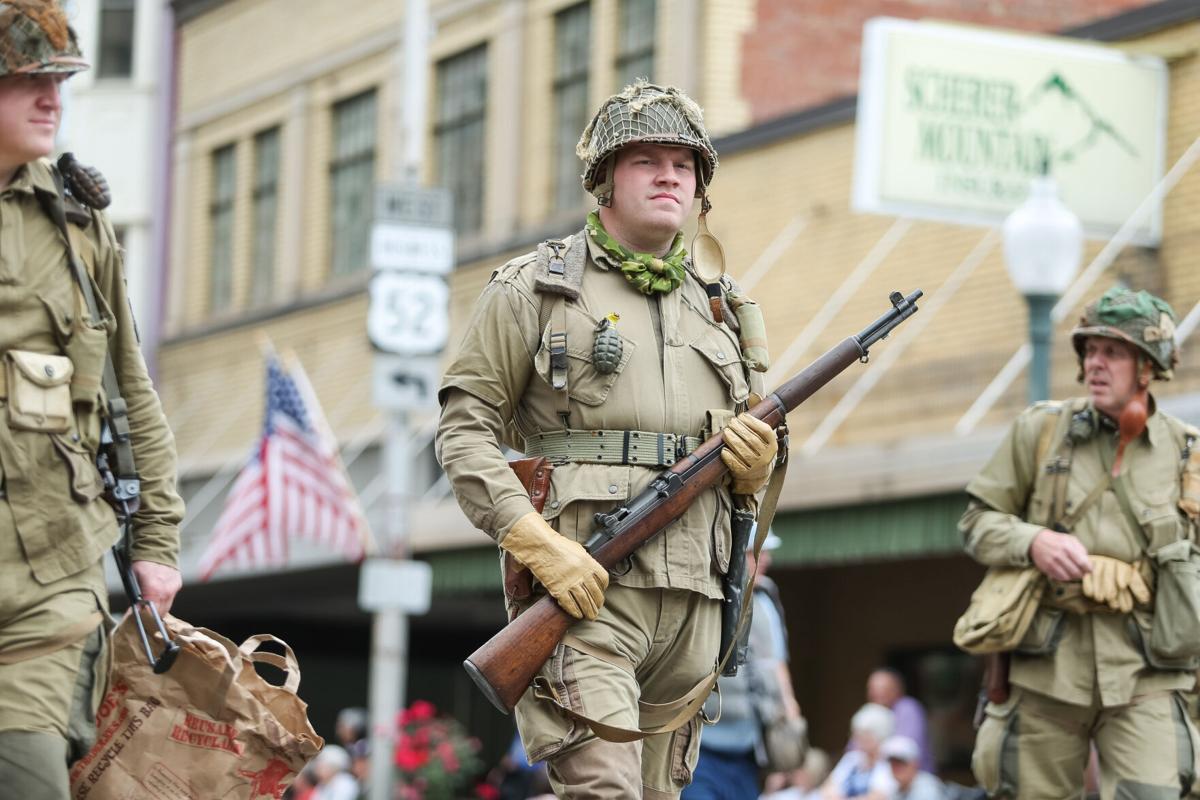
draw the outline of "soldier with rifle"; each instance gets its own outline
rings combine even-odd
[[[494,537],[504,554],[510,613],[522,611],[543,591],[579,621],[540,672],[542,688],[528,691],[515,708],[518,725],[530,761],[546,760],[556,793],[573,798],[675,798],[688,782],[697,757],[701,719],[694,713],[676,728],[633,742],[598,738],[595,728],[639,735],[639,702],[669,706],[708,677],[719,651],[723,576],[742,551],[732,544],[735,513],[748,526],[777,456],[777,436],[772,427],[744,413],[761,389],[766,357],[761,316],[729,279],[697,271],[680,232],[698,200],[704,214],[717,159],[696,103],[679,90],[638,82],[604,103],[579,141],[584,187],[599,203],[580,232],[509,262],[497,270],[475,306],[464,341],[442,382],[438,453],[462,508],[476,526]],[[660,536],[611,576],[585,549],[595,514],[639,493],[662,471],[722,430],[732,479],[705,492]],[[542,460],[542,474],[549,476],[540,513],[501,453],[504,445]],[[532,575],[534,596],[515,588],[522,566]]]
[[[0,631],[0,797],[27,800],[61,800],[68,796],[68,764],[88,751],[94,741],[95,710],[107,684],[108,605],[101,557],[122,535],[114,505],[128,515],[128,577],[165,614],[182,583],[176,566],[182,503],[175,489],[175,445],[142,358],[127,297],[119,246],[103,208],[109,200],[102,177],[65,156],[56,167],[45,159],[53,150],[62,111],[60,86],[67,77],[87,67],[63,12],[54,0],[1,0],[0,5],[0,321]]]
[[[1197,430],[1157,408],[1148,388],[1153,379],[1170,380],[1177,358],[1172,309],[1150,293],[1115,287],[1087,307],[1072,337],[1086,396],[1068,401],[1035,403],[1018,418],[992,459],[966,488],[972,499],[959,524],[968,554],[990,569],[984,584],[998,585],[1013,575],[1011,601],[1029,609],[1011,616],[1022,621],[976,652],[1013,651],[992,659],[990,693],[972,760],[975,776],[992,797],[1055,800],[1079,796],[1092,744],[1098,753],[1102,800],[1181,797],[1195,782],[1200,745],[1181,693],[1192,687],[1200,660],[1200,559],[1195,545],[1200,514],[1200,455]],[[975,631],[995,631],[994,623],[1008,612],[1000,593],[980,589],[963,619],[972,617]],[[961,619],[955,640],[962,644],[965,624]]]
[[[513,710],[530,761],[546,760],[556,793],[571,798],[675,798],[691,778],[698,751],[702,706],[746,625],[746,576],[728,579],[746,545],[765,486],[764,520],[768,518],[781,482],[771,479],[787,414],[915,312],[919,293],[890,296],[894,308],[858,335],[847,338],[763,400],[760,373],[768,367],[762,314],[724,274],[721,247],[706,230],[707,190],[718,162],[696,104],[679,90],[638,82],[606,101],[584,132],[577,151],[585,163],[583,185],[599,202],[582,232],[550,242],[496,270],[478,301],[461,349],[445,373],[436,448],[466,516],[500,545],[510,624],[464,663],[474,681],[498,709]],[[702,203],[690,257],[679,232],[697,197]],[[505,445],[530,456],[509,465],[501,451]]]

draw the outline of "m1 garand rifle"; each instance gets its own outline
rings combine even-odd
[[[719,432],[654,479],[643,492],[610,512],[595,515],[597,528],[584,547],[605,570],[616,571],[631,554],[682,515],[697,497],[719,483],[728,471],[720,455],[725,443]],[[481,691],[501,712],[510,712],[574,621],[551,597],[547,595],[540,598],[470,656],[463,665]],[[778,429],[788,413],[856,361],[867,362],[869,348],[917,311],[916,302],[923,294],[918,289],[907,297],[895,291],[888,298],[894,307],[857,335],[849,336],[749,410],[753,416]]]

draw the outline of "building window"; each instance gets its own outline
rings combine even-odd
[[[484,152],[484,134],[486,103],[486,46],[481,46],[439,62],[437,66],[437,112],[434,131],[436,147],[439,183],[454,194],[454,224],[458,233],[474,233],[482,227]]]
[[[212,157],[212,193],[209,213],[211,238],[210,254],[210,310],[218,313],[229,308],[232,301],[233,263],[233,230],[236,169],[235,164],[235,146],[231,144],[214,151]]]
[[[623,87],[634,82],[639,76],[653,80],[654,51],[656,32],[656,0],[621,0],[619,17],[618,52],[616,64],[619,86]]]
[[[135,11],[135,0],[101,0],[99,12],[99,36],[98,57],[96,64],[96,77],[101,78],[128,78],[132,76]]]
[[[575,150],[578,139],[588,120],[588,72],[590,25],[590,4],[585,2],[558,13],[555,18],[556,53],[555,58],[554,86],[556,117],[556,144],[555,203],[560,208],[578,206],[582,197],[579,176],[581,169]]]
[[[256,134],[254,141],[255,168],[253,192],[253,244],[250,298],[253,305],[261,305],[269,302],[272,292],[275,267],[278,184],[280,155],[280,129],[276,127]]]
[[[367,268],[369,259],[369,240],[375,180],[376,116],[376,93],[373,89],[337,103],[333,109],[333,159],[331,163],[332,229],[332,274],[337,275],[351,274]]]

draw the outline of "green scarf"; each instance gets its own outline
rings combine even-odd
[[[661,258],[650,254],[634,252],[618,242],[605,230],[597,211],[593,211],[588,215],[586,228],[593,241],[615,260],[619,262],[622,273],[636,290],[647,295],[657,292],[666,294],[680,286],[685,276],[684,260],[687,256],[682,233],[676,235],[667,254]]]

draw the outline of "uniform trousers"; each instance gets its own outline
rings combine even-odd
[[[1029,800],[1060,800],[1081,795],[1091,742],[1095,744],[1100,766],[1100,800],[1175,800],[1190,790],[1197,776],[1197,732],[1190,719],[1181,693],[1168,690],[1135,697],[1128,705],[1109,707],[1072,705],[1014,686],[1007,703],[987,705],[985,721],[978,731],[972,765],[975,776],[990,797]]]
[[[107,615],[107,598],[101,561],[78,573],[44,585],[35,580],[22,550],[7,501],[0,498],[0,573],[4,577],[0,600],[0,800],[65,800],[68,796],[68,764],[88,752],[95,740],[95,711],[106,687],[109,666],[106,628],[100,624],[48,652],[25,658],[17,654],[38,650],[46,641],[75,627],[99,611]]]
[[[698,754],[701,722],[699,714],[677,730],[628,743],[613,743],[598,738],[586,724],[565,714],[563,707],[605,724],[630,729],[639,727],[639,700],[652,704],[668,704],[688,692],[715,667],[720,633],[720,601],[687,590],[634,588],[611,584],[598,619],[576,623],[541,670],[533,688],[527,691],[515,709],[516,721],[530,761],[546,760],[551,783],[558,797],[595,800],[673,800],[691,780]]]

